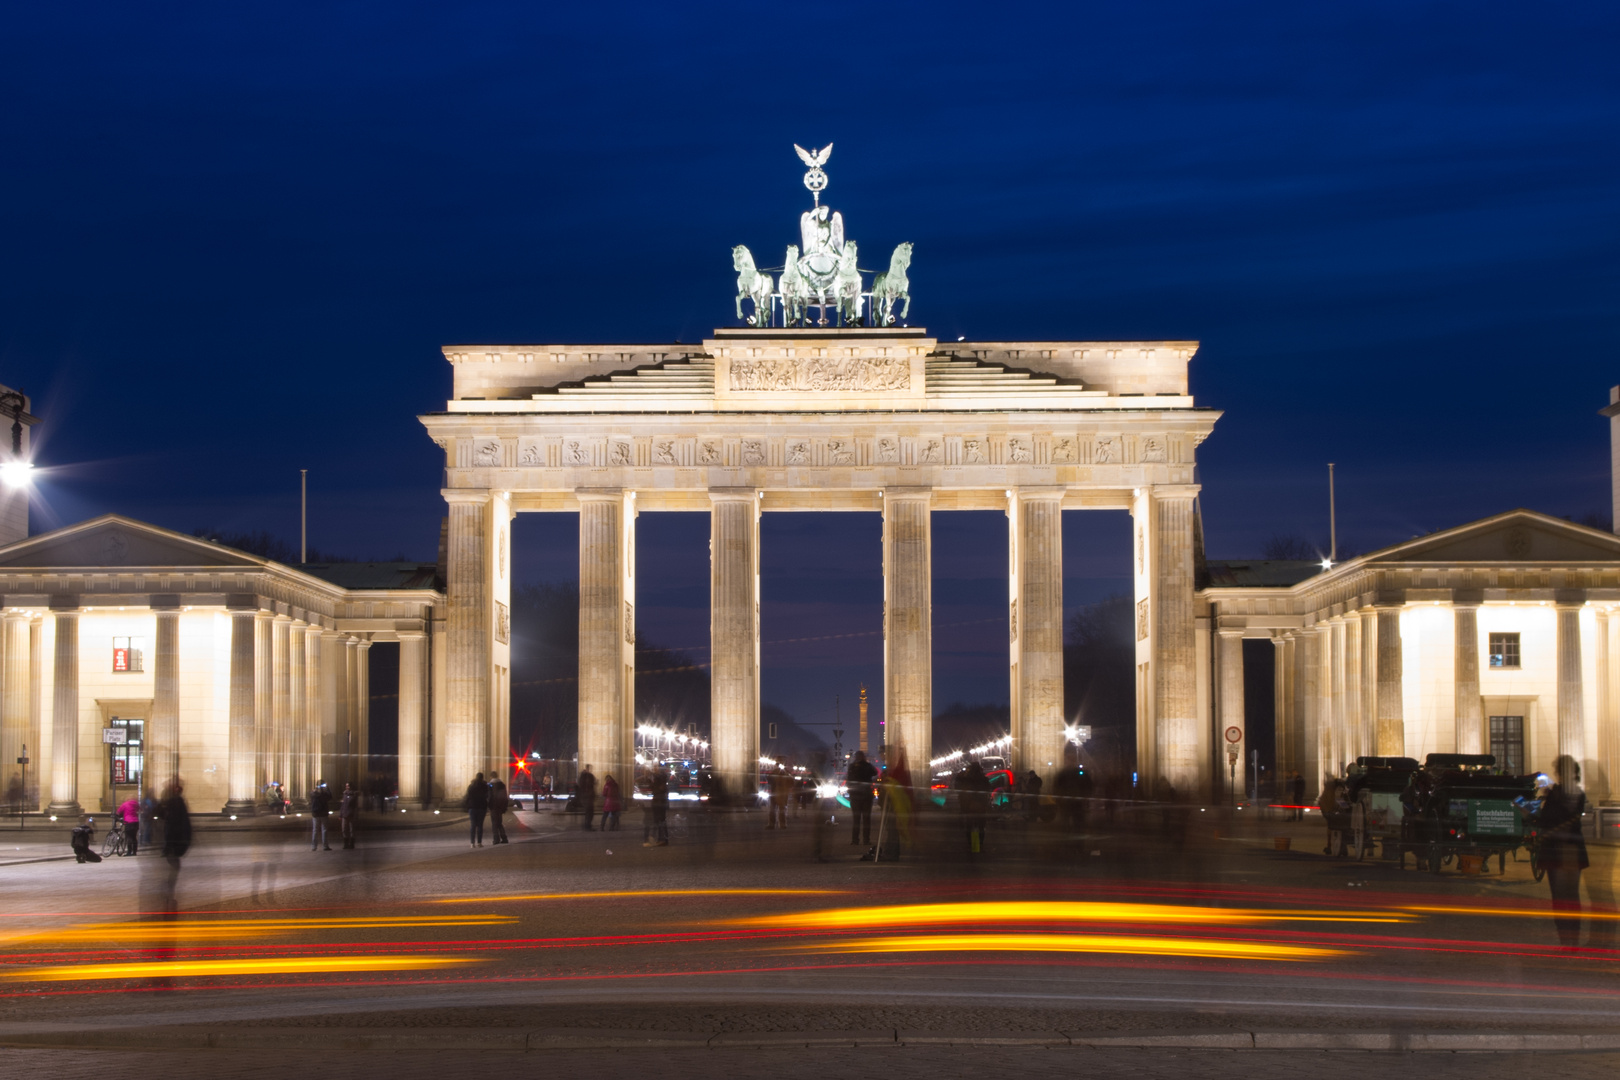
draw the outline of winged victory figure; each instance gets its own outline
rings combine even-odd
[[[825,165],[829,158],[833,146],[830,142],[827,146],[818,151],[808,151],[794,143],[794,148],[798,155],[808,168],[815,169]]]

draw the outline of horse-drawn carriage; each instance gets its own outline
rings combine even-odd
[[[1534,835],[1523,811],[1536,796],[1536,776],[1509,776],[1491,772],[1496,760],[1492,755],[1429,754],[1422,769],[1415,771],[1401,798],[1403,809],[1398,854],[1404,867],[1406,853],[1411,852],[1418,866],[1439,874],[1445,864],[1463,856],[1480,856],[1482,868],[1492,855],[1497,855],[1499,870],[1505,871],[1507,856],[1525,844]]]
[[[1341,832],[1337,844],[1345,854],[1358,860],[1366,858],[1380,847],[1385,858],[1393,858],[1401,834],[1403,814],[1401,798],[1412,776],[1421,767],[1415,759],[1401,757],[1359,756],[1346,779],[1345,798],[1348,809],[1335,814]]]

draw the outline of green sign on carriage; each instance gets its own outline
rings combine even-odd
[[[1518,810],[1512,802],[1504,800],[1471,800],[1467,803],[1467,831],[1469,835],[1518,836],[1522,831],[1522,822]]]

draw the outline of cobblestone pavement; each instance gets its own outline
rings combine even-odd
[[[1094,1050],[1067,1048],[901,1047],[836,1050],[682,1049],[651,1051],[476,1052],[281,1053],[269,1055],[207,1050],[163,1052],[142,1051],[0,1050],[0,1069],[12,1076],[49,1076],[56,1080],[146,1080],[244,1080],[297,1078],[315,1075],[396,1080],[440,1080],[496,1073],[669,1080],[758,1077],[774,1080],[848,1080],[1012,1076],[1025,1080],[1097,1076],[1127,1080],[1301,1080],[1363,1080],[1421,1073],[1425,1080],[1489,1080],[1541,1076],[1563,1080],[1610,1079],[1620,1070],[1620,1053],[1384,1053],[1317,1051]]]

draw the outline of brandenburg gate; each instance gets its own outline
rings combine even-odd
[[[840,217],[819,203],[828,149],[805,157],[817,206],[801,217],[801,244],[788,249],[779,285],[736,248],[740,322],[697,344],[447,346],[455,389],[444,410],[420,418],[446,456],[444,496],[449,504],[445,790],[504,763],[509,742],[511,522],[522,511],[579,514],[579,754],[598,773],[633,774],[637,512],[704,511],[711,517],[711,752],[729,794],[752,792],[760,749],[760,519],[764,513],[802,511],[874,512],[883,518],[885,715],[890,762],[902,751],[919,781],[932,753],[931,518],[935,512],[1000,509],[1008,518],[1009,681],[1014,759],[1049,776],[1061,764],[1065,741],[1063,678],[1062,510],[1128,510],[1134,518],[1138,768],[1145,779],[1165,776],[1179,791],[1208,789],[1208,739],[1197,718],[1194,599],[1194,453],[1221,414],[1194,406],[1186,376],[1195,341],[940,342],[924,329],[903,326],[909,243],[898,246],[888,272],[864,288]]]

